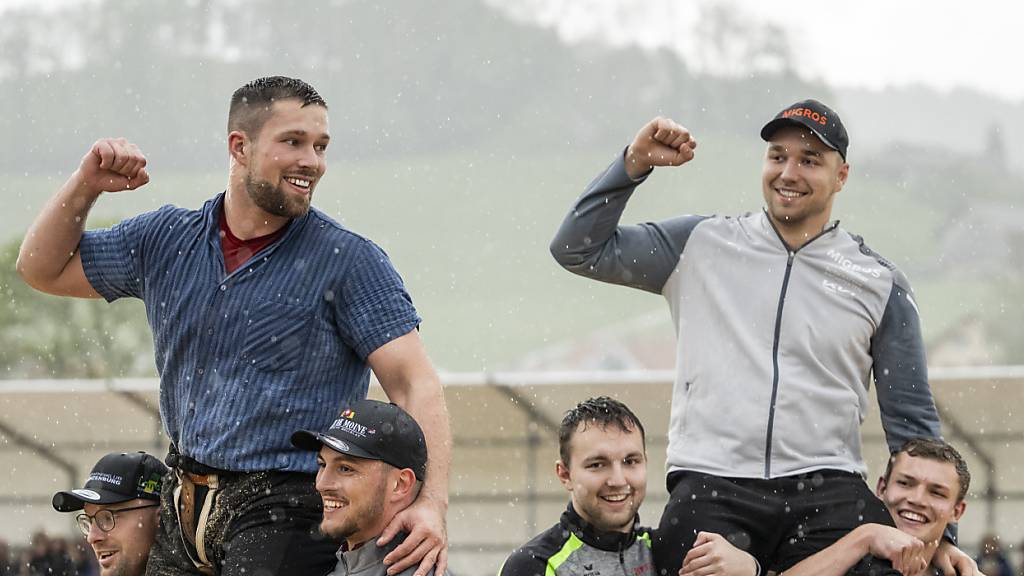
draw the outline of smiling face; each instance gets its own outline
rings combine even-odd
[[[879,478],[877,493],[889,511],[899,529],[918,538],[927,544],[939,541],[947,524],[958,521],[964,512],[966,504],[960,497],[959,478],[954,464],[924,457],[911,456],[905,452],[895,454],[889,478]]]
[[[584,421],[578,425],[569,445],[570,461],[567,465],[560,460],[556,465],[556,473],[565,488],[571,492],[573,507],[582,518],[599,530],[629,532],[646,492],[647,463],[642,434],[633,427],[625,431],[616,425],[602,425],[598,423]]]
[[[319,468],[316,478],[316,488],[322,498],[324,506],[323,518],[320,528],[322,533],[334,538],[345,538],[350,544],[359,544],[380,533],[385,519],[386,493],[385,487],[388,483],[389,472],[396,469],[381,461],[359,458],[340,453],[325,446],[320,451],[317,459]]]
[[[114,528],[108,532],[103,532],[94,520],[87,538],[99,563],[101,576],[141,576],[145,571],[150,549],[155,539],[158,522],[159,507],[155,506],[123,512],[116,512],[121,509],[143,506],[156,503],[150,500],[136,499],[125,502],[106,505],[84,504],[84,512],[92,516],[104,509],[114,512]]]
[[[763,194],[769,216],[782,235],[792,247],[797,248],[820,232],[829,220],[834,196],[844,185],[848,175],[849,167],[838,153],[826,145],[808,129],[797,126],[787,126],[777,129],[769,141],[762,173]]]
[[[301,100],[293,98],[275,102],[271,108],[271,114],[253,139],[241,132],[243,148],[247,145],[244,185],[248,197],[255,206],[270,215],[288,218],[300,217],[308,211],[314,189],[326,170],[325,152],[330,139],[326,108],[315,104],[303,106]]]

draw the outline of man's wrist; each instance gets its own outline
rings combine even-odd
[[[81,206],[73,206],[77,209],[82,208],[88,208],[103,193],[103,189],[95,188],[88,183],[87,179],[83,176],[79,170],[76,170],[69,179],[69,184],[68,188],[71,193],[73,199],[84,204]]]
[[[653,169],[653,165],[641,161],[633,151],[633,147],[631,144],[625,152],[624,161],[624,165],[627,176],[634,181],[640,180],[649,174]]]

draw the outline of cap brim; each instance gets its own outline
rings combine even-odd
[[[123,494],[104,490],[82,489],[75,489],[70,491],[61,491],[54,494],[52,501],[53,508],[60,512],[70,512],[83,509],[86,503],[97,504],[113,504],[133,500],[136,496],[127,496]]]
[[[371,453],[352,443],[341,440],[332,436],[316,432],[305,430],[301,430],[294,433],[291,437],[291,442],[296,448],[309,451],[319,451],[324,445],[336,451],[342,453],[365,459],[382,460],[379,456]]]
[[[820,141],[830,148],[838,152],[838,147],[832,143],[816,129],[813,124],[800,121],[793,118],[776,118],[765,124],[760,133],[761,138],[767,142],[777,130],[785,126],[798,126],[809,130],[817,136]]]

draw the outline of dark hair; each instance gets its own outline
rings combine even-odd
[[[228,131],[243,131],[254,140],[269,117],[273,103],[280,100],[297,99],[302,101],[302,106],[315,105],[327,108],[327,104],[313,87],[302,80],[281,76],[270,76],[256,79],[237,89],[232,95],[228,118]]]
[[[896,457],[901,453],[905,453],[910,456],[924,458],[936,461],[949,463],[953,464],[956,470],[959,482],[959,490],[957,502],[963,500],[969,488],[971,477],[966,463],[957,450],[943,440],[931,438],[916,438],[908,441],[889,457],[883,480],[888,484]]]
[[[645,434],[643,426],[635,414],[623,403],[608,397],[598,397],[584,400],[568,411],[563,418],[559,430],[559,452],[562,463],[568,467],[570,459],[570,443],[572,438],[581,426],[584,431],[588,425],[593,424],[606,428],[613,425],[625,432],[639,431],[645,447]]]

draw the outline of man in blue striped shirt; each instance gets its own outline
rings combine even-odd
[[[137,189],[149,181],[144,154],[125,139],[103,139],[94,144],[78,168],[32,224],[21,247],[17,268],[27,283],[46,293],[89,298],[137,297],[144,300],[154,339],[162,418],[172,446],[169,462],[176,468],[166,481],[161,533],[151,556],[148,574],[217,573],[323,574],[331,570],[337,545],[316,534],[323,506],[313,486],[314,458],[290,446],[289,436],[296,428],[325,428],[340,405],[365,397],[372,368],[388,397],[415,417],[425,431],[430,455],[429,479],[416,502],[388,525],[379,543],[383,546],[401,531],[410,536],[385,559],[394,573],[418,564],[418,575],[436,565],[440,574],[447,563],[446,509],[450,437],[442,388],[417,334],[419,318],[398,274],[382,250],[310,206],[311,195],[325,172],[329,135],[326,103],[311,86],[295,78],[260,78],[238,89],[232,97],[228,121],[229,187],[196,210],[168,206],[124,220],[108,230],[83,231],[90,208],[102,193]]]

